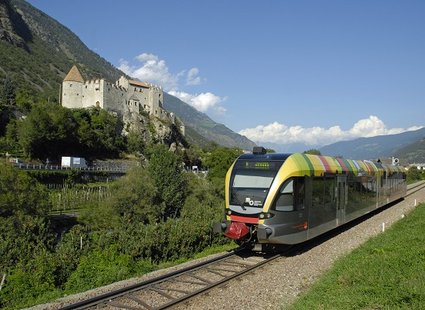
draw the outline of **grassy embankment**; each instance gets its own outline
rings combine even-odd
[[[291,310],[296,309],[425,309],[425,206],[423,203],[405,218],[392,226],[388,231],[372,239],[345,257],[337,261],[334,267],[321,278],[312,288],[299,298],[295,304],[290,307]]]

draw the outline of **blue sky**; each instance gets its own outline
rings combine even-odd
[[[395,133],[415,129],[425,124],[425,1],[397,1],[385,0],[331,1],[319,0],[281,1],[221,0],[209,1],[181,0],[177,1],[97,0],[50,1],[44,0],[30,0],[29,2],[73,31],[88,47],[131,76],[160,85],[167,91],[206,113],[213,119],[259,143],[270,142],[279,144],[300,143],[317,146],[355,137]]]

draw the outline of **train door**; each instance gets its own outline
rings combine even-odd
[[[336,222],[337,226],[338,226],[345,223],[345,214],[347,202],[347,195],[348,191],[347,184],[347,175],[337,175],[336,196],[336,205],[337,203],[336,210]]]

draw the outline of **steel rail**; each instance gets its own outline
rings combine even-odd
[[[207,261],[203,262],[160,276],[150,279],[125,287],[90,298],[59,308],[59,309],[63,310],[78,309],[85,309],[91,306],[99,304],[103,301],[118,297],[125,294],[142,289],[142,288],[152,284],[155,284],[170,278],[184,273],[213,263],[227,258],[236,255],[234,250],[233,251]]]
[[[419,182],[412,184],[411,185],[407,190],[406,196],[409,196],[419,191],[425,187],[425,181],[420,181],[422,182]]]
[[[263,257],[262,261],[252,263],[242,262],[236,262],[236,259],[247,259],[239,255],[244,250],[238,249],[237,251],[231,252],[215,258],[157,277],[106,293],[62,307],[61,310],[76,309],[85,309],[102,305],[106,306],[110,305],[118,308],[129,309],[133,309],[133,306],[127,306],[118,299],[127,298],[138,304],[138,309],[164,309],[193,297],[253,270],[281,256],[281,254],[276,254],[269,257]],[[153,291],[169,300],[161,305],[155,306],[150,305],[147,301],[135,296],[134,293],[148,290]],[[161,288],[160,285],[166,283],[170,284],[175,283],[188,283],[199,287],[191,290],[187,289],[185,290],[173,288]],[[218,280],[212,280],[200,277],[194,273],[198,271],[201,271],[216,275],[221,278]],[[166,293],[166,291],[173,291],[184,295],[179,297],[174,297]],[[231,264],[234,268],[225,269],[223,266]],[[178,279],[183,276],[193,279],[193,280]],[[240,271],[235,271],[236,267],[240,267]],[[214,268],[218,265],[222,267]]]

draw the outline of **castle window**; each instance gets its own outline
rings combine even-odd
[[[70,86],[71,87],[72,87],[72,83],[68,85]]]
[[[98,100],[96,103],[96,107],[99,108],[100,106],[100,102]]]

